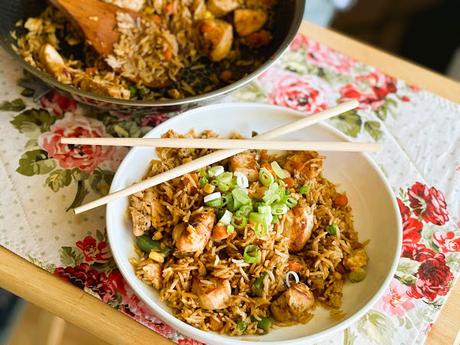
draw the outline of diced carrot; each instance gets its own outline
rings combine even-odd
[[[295,183],[295,181],[292,177],[288,177],[282,180],[286,183],[286,184],[288,188],[293,187]]]
[[[97,71],[98,70],[94,67],[89,67],[85,69],[85,72],[89,74],[95,74]]]
[[[170,61],[172,58],[172,54],[171,50],[168,49],[164,51],[164,57],[166,61]]]
[[[174,8],[173,9],[173,4],[171,3],[167,3],[165,6],[165,12],[170,15],[171,14],[173,14]]]
[[[152,19],[156,24],[160,24],[161,22],[161,17],[158,15],[154,15],[153,14]]]
[[[219,223],[215,225],[212,231],[212,236],[211,234],[212,239],[216,241],[220,241],[226,239],[231,234],[228,234],[227,230],[227,226],[221,223]]]
[[[302,271],[304,267],[303,266],[301,262],[293,260],[289,260],[291,261],[288,261],[288,266],[287,266],[288,271],[298,272]]]
[[[347,205],[348,203],[348,199],[346,195],[342,194],[337,194],[334,199],[334,204],[339,207],[343,207]]]
[[[230,80],[230,79],[232,76],[232,72],[229,70],[225,70],[221,72],[220,77],[221,80],[226,81]]]

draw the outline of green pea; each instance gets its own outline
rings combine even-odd
[[[248,325],[247,324],[247,323],[242,320],[238,320],[236,324],[238,331],[241,331],[239,332],[244,333],[246,330]]]
[[[267,332],[269,331],[272,325],[272,322],[270,318],[266,317],[262,317],[258,322],[257,324],[258,328],[260,328]]]
[[[251,290],[253,295],[260,297],[263,295],[264,287],[264,278],[265,278],[267,274],[266,272],[262,272],[258,278],[256,278],[252,286]]]
[[[129,86],[130,96],[131,98],[135,98],[136,97],[138,93],[138,89],[134,86]]]
[[[333,225],[328,225],[326,228],[326,230],[329,234],[334,235],[338,234],[337,233],[337,230],[338,228],[336,224],[331,224]]]
[[[147,253],[148,253],[152,250],[156,251],[160,251],[161,250],[160,243],[159,241],[153,240],[150,236],[146,235],[138,236],[136,242],[138,247],[143,251]]]
[[[350,281],[353,283],[361,282],[361,281],[365,279],[366,275],[366,271],[362,268],[359,268],[355,270],[350,272],[348,276]]]

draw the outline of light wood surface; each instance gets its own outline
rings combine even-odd
[[[178,148],[193,148],[216,149],[241,149],[274,150],[285,150],[302,151],[306,150],[325,151],[352,152],[375,152],[381,149],[380,144],[374,143],[347,142],[339,141],[335,142],[317,141],[263,140],[239,139],[201,139],[179,138],[125,138],[103,137],[76,137],[74,138],[61,138],[61,144],[88,145],[117,146],[132,147],[155,147]]]
[[[102,303],[93,297],[31,264],[0,246],[0,286],[49,311],[115,345],[140,344],[159,345],[172,343],[127,317],[109,306]],[[454,101],[460,103],[460,84],[437,74],[409,63],[333,32],[304,22],[301,30],[305,34],[365,63],[372,65],[389,74]],[[460,281],[452,290],[451,294],[429,336],[426,345],[446,345],[453,344],[460,328]]]
[[[159,174],[141,181],[130,186],[78,207],[74,209],[74,213],[78,214],[106,204],[111,201],[134,194],[188,173],[195,171],[245,151],[247,149],[228,149],[226,150],[219,150],[198,158]],[[252,140],[271,140],[313,125],[322,121],[344,113],[353,109],[357,108],[359,104],[356,100],[352,100],[340,104],[317,113],[276,128],[262,134],[255,136]]]

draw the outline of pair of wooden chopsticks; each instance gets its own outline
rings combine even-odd
[[[201,139],[158,139],[154,138],[132,139],[102,138],[62,138],[61,143],[69,144],[96,145],[139,146],[209,148],[229,148],[224,150],[219,150],[157,175],[76,208],[73,211],[78,214],[106,204],[121,197],[125,197],[170,180],[188,173],[192,172],[250,149],[302,150],[347,151],[375,151],[379,149],[379,145],[370,143],[328,142],[322,142],[270,141],[273,139],[299,130],[356,108],[360,104],[353,100],[337,105],[337,106],[277,128],[248,140]]]

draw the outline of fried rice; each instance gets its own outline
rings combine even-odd
[[[106,2],[134,12],[116,12],[117,30],[121,35],[107,56],[99,56],[76,28],[59,10],[49,5],[39,17],[28,18],[25,22],[17,22],[17,30],[12,33],[17,43],[14,47],[29,64],[50,74],[62,83],[99,94],[116,98],[152,100],[161,99],[179,99],[212,91],[238,80],[253,71],[265,61],[262,47],[270,45],[274,23],[275,0],[138,0],[134,1],[116,0],[103,0]]]
[[[364,279],[368,258],[353,226],[352,211],[345,194],[337,191],[336,186],[322,175],[323,157],[314,151],[291,152],[281,155],[270,155],[265,151],[248,151],[214,165],[172,180],[131,196],[129,202],[129,212],[137,242],[136,249],[138,257],[130,259],[137,277],[159,291],[161,300],[165,301],[177,318],[205,331],[214,331],[230,335],[263,334],[275,327],[309,322],[313,317],[315,308],[320,305],[331,310],[331,318],[341,318],[345,314],[340,310],[345,281],[358,282]],[[152,161],[146,178],[165,171],[211,152],[205,149],[178,149],[158,148],[158,159]],[[204,131],[198,135],[193,131],[181,136],[170,130],[163,137],[194,137],[207,138],[217,136],[211,131]]]

